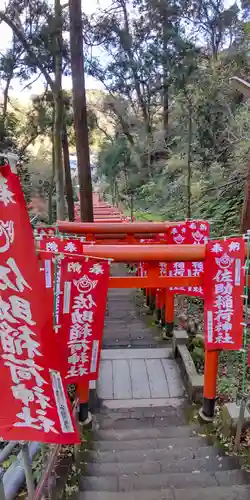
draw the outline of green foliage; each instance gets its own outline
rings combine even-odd
[[[0,149],[1,151],[8,150],[16,151],[17,149],[17,141],[16,136],[18,128],[18,119],[16,115],[13,111],[10,111],[6,117],[5,117],[0,112]]]
[[[181,1],[171,2],[148,0],[136,0],[128,9],[128,1],[116,0],[116,10],[99,10],[94,18],[86,19],[86,35],[90,44],[99,43],[108,57],[93,57],[87,61],[87,71],[103,83],[108,93],[102,108],[108,122],[113,124],[113,130],[102,140],[99,155],[98,179],[106,193],[110,194],[113,201],[122,201],[130,211],[132,193],[134,211],[142,216],[152,214],[159,219],[169,219],[180,220],[187,217],[189,204],[191,208],[191,217],[202,217],[211,221],[213,235],[231,234],[239,231],[240,215],[243,198],[243,188],[250,150],[249,143],[250,116],[247,104],[243,103],[242,96],[230,85],[230,77],[237,75],[248,78],[250,68],[249,49],[248,8],[244,5],[241,12],[236,4],[226,7],[221,0],[216,3],[202,0],[197,3]],[[202,36],[204,46],[196,42],[197,33]],[[184,19],[189,23],[186,30]]]
[[[202,340],[199,336],[197,337],[189,338],[189,348],[191,355],[196,367],[199,372],[203,372],[204,366],[205,355],[204,354],[204,345],[203,338]]]
[[[21,183],[25,198],[25,200],[27,204],[30,202],[31,198],[31,177],[28,168],[26,164],[22,163],[17,168],[17,172]]]
[[[106,9],[98,8],[94,16],[84,17],[85,66],[87,72],[102,84],[104,91],[90,91],[88,97],[88,118],[91,149],[99,157],[96,180],[112,201],[125,203],[130,214],[133,210],[141,216],[155,219],[182,219],[188,216],[191,206],[191,217],[203,217],[211,221],[213,235],[238,232],[243,195],[243,186],[249,159],[249,130],[250,126],[249,107],[229,82],[231,76],[236,75],[247,78],[250,72],[249,45],[249,3],[227,5],[221,0],[178,1],[152,0],[116,0],[114,6]],[[15,76],[22,81],[39,73],[54,74],[58,45],[55,41],[59,28],[56,21],[52,4],[44,0],[20,1],[10,0],[5,12],[22,30],[29,47],[25,46],[14,30],[11,48],[0,57],[0,74],[7,95],[12,80]],[[34,99],[28,110],[16,113],[8,106],[7,113],[4,104],[0,119],[0,142],[6,147],[10,147],[22,155],[40,139],[39,153],[52,135],[54,97],[47,78],[48,88],[43,95]],[[75,149],[71,93],[64,93],[65,118],[71,149]],[[39,190],[47,198],[52,178],[51,155],[38,185]],[[68,74],[69,60],[68,36],[64,36],[60,47],[64,72]],[[62,33],[66,35],[69,29],[67,7],[62,8]],[[33,190],[37,189],[37,171],[41,171],[40,164],[31,180]],[[47,147],[50,156],[52,148],[50,143]]]
[[[35,481],[37,485],[44,471],[45,464],[46,464],[50,453],[50,449],[48,445],[44,444],[42,444],[40,449],[33,460],[32,461],[32,467],[33,477]]]
[[[227,397],[231,396],[232,390],[232,388],[235,388],[235,379],[227,376],[223,376],[219,379],[218,388],[218,394],[223,395],[223,397]]]
[[[7,459],[1,464],[4,469],[7,470],[16,459],[16,455],[9,455],[8,459]]]
[[[204,362],[204,348],[202,347],[194,347],[194,348],[192,352],[192,357],[196,365],[205,363]]]
[[[193,82],[191,87],[193,103],[193,127],[192,150],[191,211],[192,217],[202,217],[211,221],[214,235],[232,234],[239,231],[240,214],[243,198],[243,187],[249,152],[248,140],[250,125],[250,117],[247,104],[235,104],[235,96],[232,92],[229,96],[227,87],[222,100],[221,94],[223,85],[217,88],[218,95],[216,99],[221,102],[226,99],[225,106],[215,113],[214,95],[209,92],[206,88],[197,90],[197,82]],[[158,214],[159,219],[166,219],[181,220],[187,215],[187,125],[185,121],[185,106],[183,109],[183,95],[179,93],[176,97],[175,105],[170,116],[170,123],[172,136],[171,143],[168,148],[168,159],[155,161],[152,166],[153,173],[150,179],[140,163],[142,159],[137,153],[138,163],[130,161],[134,156],[135,147],[131,147],[125,137],[120,135],[112,141],[107,141],[103,144],[100,156],[100,177],[104,176],[108,182],[108,190],[116,180],[121,200],[127,191],[128,185],[133,184],[135,210]],[[224,82],[230,75],[230,68],[225,67]],[[220,85],[216,78],[212,86]],[[147,139],[143,147],[147,147]]]

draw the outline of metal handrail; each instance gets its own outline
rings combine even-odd
[[[61,449],[61,445],[56,445],[52,451],[49,458],[46,468],[39,482],[35,491],[35,496],[34,494],[33,500],[40,500],[47,485],[49,480],[49,478],[52,472],[56,462],[56,460]]]

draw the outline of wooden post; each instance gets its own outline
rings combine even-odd
[[[92,420],[91,415],[89,412],[89,383],[90,382],[86,381],[79,384],[77,386],[77,392],[79,399],[79,423],[85,427],[91,427],[92,424]]]
[[[165,289],[161,289],[160,292],[160,303],[161,317],[160,322],[161,320],[161,326],[164,327],[165,325]]]
[[[159,323],[160,323],[161,317],[161,291],[160,289],[156,289],[155,306],[155,312],[156,322]]]
[[[203,406],[200,412],[201,419],[208,422],[212,421],[214,417],[216,396],[217,378],[218,369],[219,351],[209,351],[205,350],[205,356],[204,379]]]
[[[174,294],[170,293],[168,289],[166,289],[165,292],[165,326],[167,335],[172,334],[174,326]]]

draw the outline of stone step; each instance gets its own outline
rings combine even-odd
[[[124,309],[118,309],[115,311],[114,309],[112,310],[109,309],[107,314],[106,315],[106,320],[107,320],[110,318],[108,317],[112,317],[112,319],[120,320],[124,320],[126,318],[126,314],[127,316],[128,321],[131,321],[136,318],[133,312],[131,312],[131,305],[129,310],[128,308],[127,311]],[[108,321],[105,322],[108,323]]]
[[[109,329],[116,329],[119,331],[120,328],[126,328],[130,330],[134,329],[143,331],[144,330],[149,331],[143,323],[142,321],[138,321],[138,319],[134,317],[131,317],[128,312],[123,312],[123,316],[117,312],[116,313],[110,312],[106,315],[105,322],[105,328]]]
[[[120,337],[124,337],[129,335],[132,331],[133,330],[129,327],[125,325],[121,325],[120,327],[114,326],[115,327],[110,327],[110,325],[105,325],[104,330],[104,335],[107,334],[110,336],[114,336],[115,334]],[[141,328],[137,330],[141,333],[142,332],[142,328]]]
[[[109,430],[113,429],[117,430],[124,429],[140,429],[144,428],[146,429],[154,427],[154,424],[151,417],[146,417],[140,420],[135,418],[125,419],[121,418],[114,420],[108,417],[104,417],[100,422],[100,430]],[[178,427],[184,423],[182,418],[180,417],[169,416],[169,426],[173,426],[175,422]],[[160,422],[160,427],[168,427],[163,420],[158,417],[157,418]],[[159,427],[156,423],[155,427]],[[152,409],[157,409],[156,407]]]
[[[118,340],[124,340],[124,339],[128,340],[129,338],[137,340],[147,340],[147,343],[154,342],[153,336],[141,328],[136,329],[124,328],[105,328],[104,331],[104,338],[107,337],[111,343],[112,342]]]
[[[182,438],[195,436],[199,434],[200,430],[199,426],[177,426],[163,427],[161,428],[155,427],[132,429],[123,429],[117,430],[113,429],[107,430],[100,430],[94,431],[92,436],[94,441],[100,440],[107,441],[125,441],[158,438]]]
[[[143,422],[143,418],[151,418],[151,425],[158,427],[170,427],[169,421],[169,417],[175,417],[175,421],[174,426],[180,426],[187,425],[186,417],[183,423],[179,423],[180,417],[182,421],[182,419],[186,413],[185,411],[186,407],[186,400],[181,400],[179,397],[178,400],[175,399],[175,404],[171,403],[167,405],[166,404],[160,407],[147,406],[138,408],[139,407],[132,407],[128,406],[121,409],[115,409],[111,410],[105,406],[105,400],[100,410],[100,414],[98,414],[98,423],[100,423],[100,416],[102,417],[104,415],[115,420],[123,419],[124,423],[124,429],[127,429],[126,425],[129,418],[133,422],[139,421]]]
[[[135,317],[136,317],[136,309],[135,311],[132,307],[131,309],[131,300],[127,299],[124,299],[124,296],[121,296],[121,298],[117,297],[115,301],[114,297],[113,297],[108,304],[108,311],[117,312],[115,311],[122,312],[127,309],[129,310],[130,314],[131,315]]]
[[[112,310],[114,311],[116,306],[119,311],[128,310],[129,310],[130,314],[136,315],[136,310],[132,307],[132,297],[128,295],[127,296],[122,295],[118,295],[115,297],[110,297],[111,300],[108,301],[108,310]]]
[[[138,336],[143,337],[147,337],[153,339],[153,336],[151,331],[147,331],[143,326],[143,325],[133,327],[129,326],[127,326],[123,324],[119,326],[114,326],[109,324],[104,326],[104,336],[107,335],[110,337],[114,337],[116,335],[118,339],[130,335],[134,337]]]
[[[112,327],[116,327],[118,328],[122,326],[126,327],[131,329],[131,328],[135,327],[148,330],[149,331],[151,331],[151,328],[146,326],[137,316],[129,317],[130,321],[129,323],[126,319],[126,312],[124,315],[123,319],[113,317],[109,310],[109,312],[106,316],[105,320],[105,324]]]
[[[122,289],[110,289],[108,293],[108,297],[112,297],[111,298],[113,302],[113,298],[116,298],[118,301],[119,297],[122,302],[123,299],[126,304],[128,300],[133,300],[134,296],[134,289],[124,289],[120,288]],[[131,302],[130,303],[131,305]]]
[[[123,348],[127,348],[132,345],[132,338],[129,337],[129,333],[127,336],[121,336],[120,338],[118,333],[116,336],[112,337],[103,338],[103,349],[108,349]]]
[[[184,500],[241,500],[249,500],[250,496],[250,486],[235,485],[228,487],[213,487],[201,488],[179,489],[175,491],[170,489],[158,491],[139,491],[131,493],[121,492],[108,492],[86,491],[80,493],[77,500]]]
[[[103,349],[125,348],[151,348],[158,347],[158,343],[151,338],[142,339],[132,338],[126,337],[128,338],[115,339],[113,340],[109,338],[104,338],[103,341]]]
[[[216,449],[210,446],[200,446],[198,449],[195,445],[188,448],[180,448],[182,447],[163,449],[149,449],[141,450],[141,449],[117,451],[90,451],[87,453],[83,451],[79,452],[81,461],[85,462],[108,463],[135,463],[151,461],[156,461],[163,462],[167,460],[171,461],[181,459],[192,460],[196,458],[210,456],[217,456],[218,454]]]
[[[101,356],[101,360],[112,360],[135,359],[171,359],[173,356],[171,347],[167,347],[163,346],[159,348],[149,349],[113,349],[102,351]],[[172,363],[176,362],[172,358]]]
[[[155,439],[156,438],[146,439],[140,439],[140,442],[138,444],[138,440],[108,441],[97,441],[93,442],[93,450],[98,451],[121,451],[125,450],[132,451],[140,449],[141,450],[146,450],[151,449],[155,450],[160,449],[168,449],[173,450],[187,448],[201,447],[207,445],[207,439],[201,437],[196,436],[192,437],[173,437],[168,438],[162,437]]]
[[[116,476],[129,475],[148,474],[146,475],[154,474],[175,472],[182,473],[193,473],[221,471],[234,470],[238,465],[237,460],[233,457],[210,456],[203,457],[194,459],[188,459],[182,458],[175,460],[152,461],[135,463],[88,463],[86,469],[87,475],[99,477],[102,476]]]
[[[136,490],[154,490],[168,488],[205,488],[213,486],[229,486],[237,484],[248,484],[250,480],[243,471],[237,470],[232,470],[228,471],[205,472],[181,473],[171,473],[149,474],[113,476],[99,477],[95,476],[80,478],[80,491],[107,491],[120,492],[118,491],[130,492]]]
[[[158,407],[155,407],[127,409],[123,408],[121,409],[125,411],[117,410],[110,410],[105,407],[101,409],[101,413],[98,419],[99,430],[129,430],[134,431],[145,429],[156,429],[167,428],[175,426],[177,427],[186,424],[186,418],[184,413],[181,408],[178,410],[171,406],[166,406],[164,411],[162,411],[162,406]]]
[[[119,344],[120,346],[124,345],[128,346],[133,340],[137,345],[139,347],[144,348],[149,346],[153,346],[157,347],[157,342],[151,337],[153,336],[145,335],[142,331],[134,332],[129,331],[131,330],[123,331],[118,331],[120,330],[114,332],[110,331],[108,333],[104,332],[104,341],[110,344],[112,350],[113,345]]]

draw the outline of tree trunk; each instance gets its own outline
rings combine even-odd
[[[191,105],[189,105],[188,110],[188,144],[187,165],[188,169],[187,178],[187,218],[191,220],[191,180],[192,174],[191,170],[192,152],[192,110]]]
[[[111,186],[111,196],[112,204],[114,207],[116,202],[115,197],[115,187],[113,179],[110,180]]]
[[[74,213],[74,202],[72,182],[71,175],[70,167],[69,150],[68,138],[67,129],[66,125],[64,123],[63,129],[62,140],[62,144],[64,163],[65,186],[67,204],[69,221],[73,221],[75,220]]]
[[[56,27],[55,34],[55,91],[53,94],[54,98],[55,110],[54,133],[54,149],[55,167],[56,189],[57,218],[63,220],[65,216],[64,191],[63,163],[62,150],[62,140],[63,118],[63,107],[62,84],[62,14],[60,0],[55,0],[54,7],[55,5],[55,25]]]
[[[73,104],[75,134],[78,170],[80,199],[80,207],[81,221],[93,222],[93,211],[92,188],[89,148],[86,99],[85,85],[83,49],[81,0],[69,0],[70,31],[70,42],[71,58],[72,80]]]
[[[169,24],[168,15],[168,7],[166,6],[163,13],[163,28],[162,26],[163,32],[163,71],[163,120],[164,134],[165,144],[167,144],[168,139],[169,117],[169,84],[168,79],[169,75],[168,64],[168,56],[169,34],[169,29],[168,22]]]
[[[2,113],[2,117],[4,128],[5,129],[7,114],[8,97],[10,84],[11,83],[12,75],[11,75],[6,82],[6,85],[4,91],[3,109]]]
[[[118,206],[119,204],[120,199],[119,192],[118,184],[116,178],[114,181],[115,197],[115,205]]]
[[[167,145],[168,139],[169,117],[169,103],[168,86],[166,82],[166,79],[167,77],[164,71],[164,77],[163,96],[163,119],[164,135],[165,145]]]
[[[134,198],[133,194],[131,194],[130,203],[130,210],[131,222],[133,222],[134,214]]]
[[[63,116],[61,100],[58,95],[55,99],[55,111],[54,134],[54,149],[55,167],[56,191],[57,219],[64,220],[65,215],[64,192],[64,183],[63,168],[62,145],[62,130]]]
[[[6,127],[7,109],[8,101],[8,97],[9,89],[12,77],[9,77],[6,82],[5,88],[3,94],[3,104],[1,121],[0,126],[0,148],[4,148],[5,137]]]
[[[151,136],[152,130],[150,120],[149,109],[146,104],[144,97],[141,91],[140,80],[137,69],[137,65],[136,65],[132,49],[129,43],[127,42],[131,36],[130,33],[128,15],[126,1],[122,0],[120,3],[123,11],[124,21],[124,29],[127,35],[126,38],[120,36],[120,40],[123,47],[124,52],[127,53],[130,65],[133,78],[138,101],[140,106],[145,126],[146,132]],[[122,33],[120,30],[120,34]]]
[[[49,225],[52,225],[53,221],[53,193],[54,189],[55,173],[55,164],[54,145],[54,140],[53,129],[52,132],[52,172],[51,179],[48,196],[48,217]],[[54,114],[54,109],[53,111],[53,116]]]
[[[244,234],[245,233],[250,229],[250,165],[249,163],[247,177],[245,181],[244,198],[241,216],[241,221],[240,232]]]

